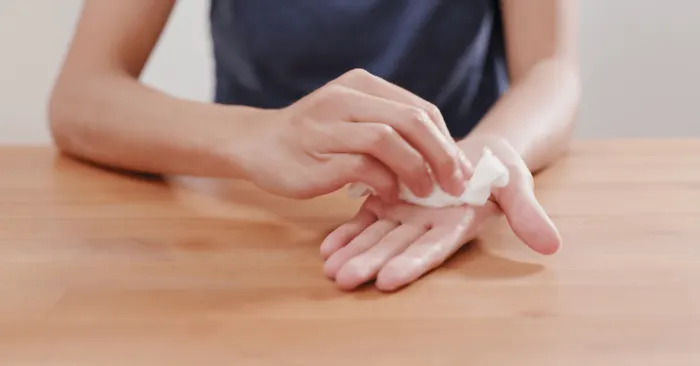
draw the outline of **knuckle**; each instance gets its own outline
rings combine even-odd
[[[360,68],[356,68],[347,72],[341,76],[341,79],[349,81],[356,80],[362,80],[371,77],[371,75],[367,70]]]
[[[337,84],[331,84],[333,85],[329,85],[326,91],[327,95],[332,96],[340,96],[346,94],[347,90],[344,86]]]
[[[328,84],[323,88],[319,94],[319,98],[322,103],[326,103],[333,102],[337,100],[342,98],[346,93],[346,88],[341,85],[337,84]]]
[[[431,103],[427,103],[427,104],[424,108],[424,109],[427,114],[432,120],[437,121],[442,119],[442,115],[440,109],[435,105]]]
[[[425,130],[426,125],[428,124],[430,120],[426,112],[419,108],[410,107],[406,109],[406,119],[410,127],[416,129],[421,130]]]
[[[373,127],[372,133],[368,134],[367,144],[369,148],[380,148],[384,147],[394,141],[398,134],[391,126],[383,124],[378,124]]]

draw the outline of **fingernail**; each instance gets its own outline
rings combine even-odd
[[[432,193],[433,189],[433,187],[432,182],[423,182],[417,187],[418,191],[419,192],[414,192],[417,196],[422,197],[426,197]]]
[[[453,174],[453,178],[456,183],[464,183],[464,175],[461,168],[459,166],[454,170]]]

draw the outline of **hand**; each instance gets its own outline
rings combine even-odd
[[[460,143],[467,156],[475,160],[479,158],[484,146],[488,146],[510,170],[509,185],[492,193],[495,200],[480,208],[472,208],[467,206],[439,209],[424,208],[408,204],[389,204],[370,196],[354,218],[331,233],[321,245],[321,253],[326,261],[324,269],[327,276],[335,280],[340,288],[351,289],[375,278],[377,288],[387,291],[395,290],[416,280],[429,271],[440,265],[464,244],[476,237],[486,220],[500,212],[504,212],[511,227],[519,238],[532,249],[542,254],[551,254],[557,251],[561,244],[561,239],[555,227],[534,195],[532,176],[519,156],[505,141],[491,136],[480,136],[466,139]]]
[[[542,254],[553,254],[558,251],[561,245],[561,238],[555,226],[537,199],[534,192],[534,180],[532,174],[519,154],[506,140],[496,135],[471,135],[458,144],[468,158],[478,160],[482,153],[484,147],[490,148],[497,157],[508,167],[510,178],[509,183],[506,187],[494,190],[491,197],[498,205],[506,217],[511,228],[519,239],[535,251]]]
[[[431,192],[432,182],[428,172],[428,166],[434,172],[442,189],[453,194],[461,194],[465,188],[464,177],[469,175],[471,167],[451,137],[437,108],[407,91],[363,71],[352,71],[331,82],[290,106],[280,110],[266,111],[268,118],[252,127],[251,144],[254,148],[244,168],[250,180],[263,189],[282,196],[297,198],[308,198],[336,191],[348,183],[361,182],[373,188],[379,196],[388,201],[396,200],[398,196],[398,180],[404,181],[414,194],[424,198]]]
[[[382,291],[394,291],[415,281],[429,271],[439,266],[466,243],[474,239],[485,222],[499,212],[496,206],[492,201],[480,208],[473,208],[465,206],[437,209],[420,207],[404,203],[392,204],[384,202],[375,197],[369,197],[354,218],[334,231],[326,238],[321,246],[321,253],[325,260],[324,272],[329,278],[333,279],[341,289],[350,290],[369,281],[376,279],[375,286]]]

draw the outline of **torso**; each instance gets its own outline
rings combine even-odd
[[[462,137],[469,132],[507,87],[507,80],[498,0],[211,0],[211,26],[216,65],[216,102],[267,108],[276,108],[288,105],[333,79],[354,68],[361,68],[405,88],[437,105],[441,109],[453,136]]]

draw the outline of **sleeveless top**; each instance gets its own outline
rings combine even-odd
[[[440,108],[452,135],[458,139],[470,131],[505,90],[508,85],[499,0],[210,0],[210,23],[216,75],[215,102],[265,108],[278,108],[287,106],[351,69],[360,68],[400,86],[433,103]]]

